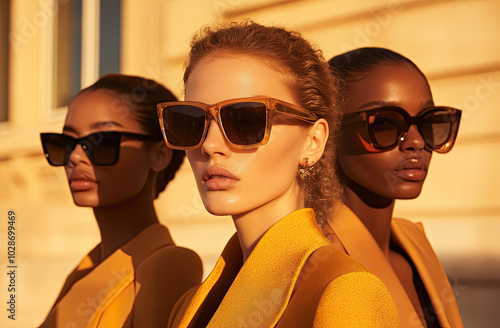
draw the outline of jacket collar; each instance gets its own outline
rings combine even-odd
[[[103,261],[99,263],[100,255],[100,245],[96,246],[80,263],[67,279],[72,286],[57,302],[46,320],[57,320],[57,322],[68,322],[82,320],[83,323],[88,322],[89,326],[97,323],[102,313],[113,301],[119,295],[134,281],[134,270],[145,258],[159,248],[174,244],[167,228],[159,224],[153,224],[141,232],[129,242],[113,253]]]
[[[451,286],[449,286],[448,279],[440,262],[426,238],[421,225],[416,225],[406,220],[393,219],[391,224],[392,238],[395,243],[402,248],[411,259],[417,270],[431,302],[441,327],[451,327],[447,313],[449,315],[454,327],[458,327],[462,325]],[[445,298],[450,300],[450,307],[446,306],[443,301]],[[448,313],[453,305],[455,309]],[[459,324],[454,318],[458,316]],[[417,233],[408,233],[412,230]]]
[[[349,255],[361,263],[381,279],[388,288],[392,295],[397,305],[402,324],[404,319],[414,317],[418,320],[418,316],[399,279],[373,237],[369,231],[359,219],[346,205],[342,204],[336,208],[334,214],[327,219],[329,225],[335,234],[340,240],[348,255]],[[422,327],[420,322],[413,327]]]
[[[402,323],[404,322],[404,318],[409,318],[408,327],[422,327],[417,314],[411,302],[391,265],[368,230],[355,214],[344,204],[338,206],[334,214],[327,219],[328,223],[337,237],[339,238],[347,253],[352,257],[361,263],[381,279],[388,288],[396,302]],[[421,250],[422,245],[428,245],[427,240],[416,243],[407,237],[403,231],[398,226],[397,222],[393,219],[391,225],[391,239],[409,256],[416,268],[421,278],[425,288],[437,312],[443,309],[441,298],[436,294],[438,290],[433,279],[436,276],[429,272],[428,263],[427,252]],[[445,315],[438,315],[439,323],[444,327],[450,326]]]
[[[222,300],[216,311],[209,322],[208,327],[240,327],[256,325],[261,326],[275,326],[286,308],[303,265],[311,254],[318,248],[329,243],[317,225],[313,209],[301,209],[290,214],[273,225],[264,235],[258,243],[246,262],[242,265],[242,254],[236,235],[232,237],[223,252],[213,271],[197,291],[182,320],[180,327],[185,327],[203,313],[194,314],[197,309],[203,308],[203,302],[211,296],[208,294],[218,293]],[[224,288],[218,288],[221,284],[225,284]]]

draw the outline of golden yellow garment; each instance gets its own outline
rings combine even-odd
[[[327,236],[332,232],[328,230],[329,226],[348,254],[365,266],[380,278],[389,289],[398,307],[402,327],[422,327],[420,320],[410,300],[391,265],[368,230],[359,219],[346,205],[341,205],[328,220],[328,224],[324,229]],[[459,328],[463,326],[453,292],[445,272],[425,235],[421,223],[416,224],[404,219],[393,219],[391,226],[391,240],[397,245],[408,255],[417,270],[434,308],[440,327],[446,327]],[[427,309],[423,306],[424,314]]]
[[[72,327],[157,327],[166,326],[169,316],[166,303],[170,304],[170,308],[188,289],[200,283],[202,274],[201,262],[197,254],[190,250],[175,246],[167,228],[159,224],[155,224],[148,227],[137,236],[100,263],[100,245],[93,249],[69,275],[55,303],[47,317],[40,328],[59,327],[67,328]],[[142,318],[137,318],[136,312],[141,314]]]
[[[169,327],[214,327],[218,328],[263,327],[303,328],[312,327],[399,327],[399,320],[395,304],[387,289],[380,280],[362,266],[329,243],[317,225],[313,209],[303,209],[294,212],[273,225],[260,240],[244,264],[242,262],[243,255],[236,234],[231,238],[212,272],[198,289],[194,288],[179,301],[172,312]]]

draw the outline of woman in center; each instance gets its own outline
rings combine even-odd
[[[323,235],[317,224],[314,211],[306,206],[314,207],[321,218],[327,213],[338,189],[336,181],[330,181],[334,153],[333,142],[326,142],[336,135],[340,109],[335,106],[338,93],[322,55],[298,34],[278,27],[266,27],[250,21],[216,28],[207,28],[194,37],[184,77],[185,101],[159,103],[158,112],[166,143],[173,149],[185,149],[206,210],[215,215],[232,215],[237,232],[229,241],[212,272],[200,286],[186,293],[176,305],[170,319],[169,327],[399,327],[399,319],[394,301],[383,283],[361,265],[335,248]],[[313,189],[317,198],[311,199]]]

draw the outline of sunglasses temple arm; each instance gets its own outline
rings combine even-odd
[[[343,117],[343,124],[348,125],[346,124],[351,124],[359,122],[362,122],[366,120],[366,113],[364,112],[360,112],[358,113],[353,113],[345,114]]]
[[[298,119],[303,120],[310,122],[314,122],[318,120],[318,117],[313,113],[302,111],[300,111],[291,107],[287,106],[277,103],[276,106],[276,110],[281,113],[294,117]]]

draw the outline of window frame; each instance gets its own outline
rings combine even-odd
[[[11,6],[11,0],[0,0],[0,125],[4,125],[8,124],[10,119],[9,110],[9,78],[10,72],[9,66],[10,60],[10,47],[9,42]]]

